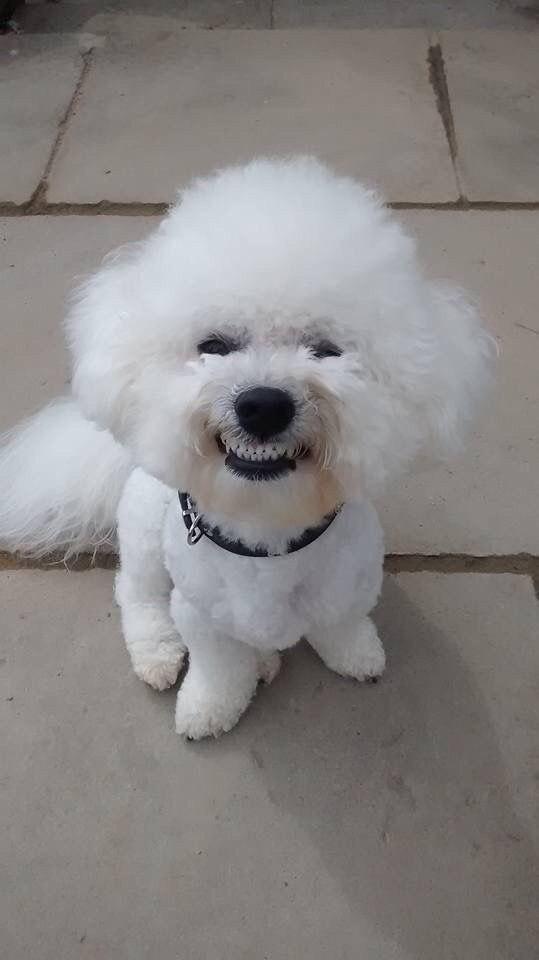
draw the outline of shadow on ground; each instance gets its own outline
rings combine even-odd
[[[537,864],[526,830],[513,809],[511,789],[485,703],[453,643],[423,617],[393,580],[386,583],[376,620],[385,639],[390,667],[387,676],[377,686],[363,687],[330,675],[307,646],[292,652],[275,687],[263,693],[242,725],[226,739],[197,747],[206,754],[249,749],[273,805],[297,820],[297,830],[317,846],[328,871],[336,879],[353,912],[359,914],[387,947],[387,957],[531,960],[538,942],[525,913],[533,914],[532,894],[537,880]]]
[[[112,575],[104,570],[70,574],[25,570],[4,573],[0,583],[5,655],[1,660],[5,695],[0,697],[0,722],[6,738],[1,790],[5,829],[1,858],[4,943],[10,960],[179,960],[288,960],[307,956],[321,960],[533,960],[539,940],[536,908],[537,866],[529,833],[534,818],[533,752],[533,599],[527,578],[411,574],[387,579],[377,618],[388,651],[389,672],[378,685],[359,685],[331,674],[305,644],[287,654],[281,675],[260,693],[236,729],[217,741],[184,745],[173,731],[175,690],[156,695],[132,675],[111,598]],[[514,626],[513,649],[507,650],[504,632]],[[524,604],[517,625],[515,604]]]

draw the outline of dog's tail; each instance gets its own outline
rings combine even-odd
[[[114,543],[115,515],[121,492],[132,466],[128,455],[107,431],[101,430],[84,418],[73,401],[64,399],[56,401],[33,417],[19,425],[0,439],[0,549],[17,552],[21,555],[39,557],[60,551],[66,557],[100,547],[111,549]]]

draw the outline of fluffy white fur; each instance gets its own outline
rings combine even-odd
[[[279,652],[305,636],[332,670],[361,680],[382,673],[385,653],[368,614],[376,602],[382,578],[383,540],[375,512],[366,498],[422,451],[450,451],[470,416],[484,384],[491,347],[471,305],[459,291],[426,281],[417,263],[414,244],[373,193],[306,157],[283,161],[259,160],[192,184],[149,239],[116,253],[78,292],[66,323],[74,364],[73,401],[60,401],[8,436],[0,456],[0,541],[10,549],[37,554],[60,548],[71,553],[109,542],[117,504],[121,560],[117,589],[126,641],[136,673],[158,690],[175,683],[187,645],[190,665],[178,695],[176,720],[179,733],[197,738],[231,729],[246,708],[260,679],[271,680],[279,668]],[[215,439],[255,445],[238,424],[234,402],[240,391],[252,386],[278,386],[295,399],[296,415],[279,439],[291,451],[310,450],[285,477],[253,483],[231,472]],[[230,536],[275,552],[342,502],[338,517],[319,539],[296,554],[252,559],[228,553],[205,538],[189,548],[175,492],[188,489],[206,518]],[[213,333],[232,338],[239,348],[225,356],[198,356],[197,345]],[[332,341],[343,353],[319,359],[312,352],[319,340]]]

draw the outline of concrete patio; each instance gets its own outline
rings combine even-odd
[[[22,32],[0,36],[0,259],[2,299],[0,330],[0,430],[67,389],[69,372],[61,335],[64,304],[72,285],[116,245],[143,237],[189,177],[256,153],[311,152],[380,187],[417,240],[428,272],[461,283],[476,296],[501,350],[496,388],[463,456],[443,467],[429,468],[388,493],[380,505],[387,536],[387,580],[376,617],[390,656],[387,674],[377,686],[360,687],[328,673],[310,650],[300,647],[287,656],[281,676],[260,695],[237,729],[218,742],[184,744],[173,731],[174,692],[154,694],[132,675],[122,643],[110,569],[67,570],[0,555],[1,722],[6,744],[2,769],[1,926],[5,960],[494,960],[531,960],[539,956],[539,622],[537,598],[539,579],[539,9],[535,3],[386,3],[312,0],[158,0],[151,6],[131,0],[31,3],[16,15]]]

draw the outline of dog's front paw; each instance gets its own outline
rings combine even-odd
[[[351,677],[359,681],[373,681],[380,677],[384,671],[386,663],[384,648],[379,638],[374,624],[370,618],[366,618],[359,624],[356,636],[350,641],[350,645],[342,650],[342,657],[341,668],[338,672]]]
[[[228,691],[228,694],[221,690],[210,688],[199,688],[195,682],[189,682],[189,673],[178,694],[176,708],[176,732],[187,739],[196,740],[211,736],[216,737],[232,729],[236,724],[248,706],[256,689],[256,678],[249,684]]]
[[[281,657],[279,651],[275,651],[268,654],[261,654],[259,660],[259,679],[266,684],[270,685],[279,672],[281,665]]]
[[[142,658],[137,658],[133,663],[134,670],[137,676],[154,689],[158,691],[164,691],[173,685],[176,681],[183,663],[185,654],[185,649],[178,641],[167,644],[163,643],[155,654],[149,654]]]
[[[181,659],[179,662],[156,661],[135,666],[135,672],[137,676],[154,689],[161,692],[169,688],[176,682],[182,663]]]
[[[331,636],[324,640],[323,646],[316,643],[316,648],[329,668],[333,671],[343,676],[350,677],[359,681],[374,681],[384,672],[386,661],[385,652],[377,633],[375,625],[370,618],[364,617],[350,633],[333,638],[333,643]]]
[[[376,634],[375,629],[371,645],[367,650],[363,648],[358,650],[357,657],[353,659],[347,674],[359,681],[376,682],[383,673],[386,665],[386,658],[384,649],[381,642]]]

